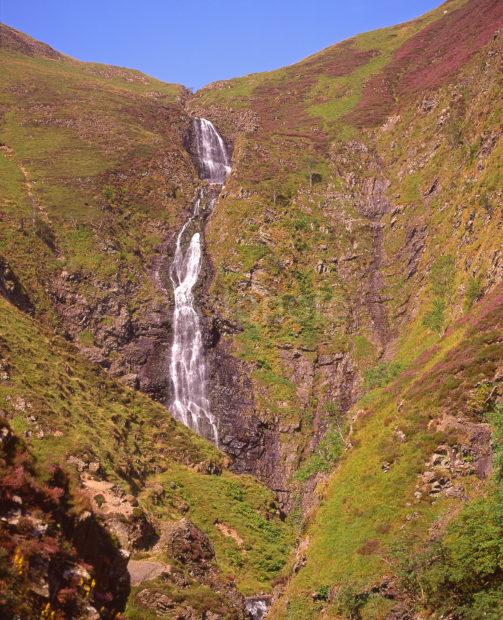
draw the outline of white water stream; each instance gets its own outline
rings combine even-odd
[[[213,125],[209,120],[202,118],[195,118],[194,122],[195,140],[198,159],[200,167],[200,177],[212,183],[223,185],[227,177],[231,170],[229,158],[225,144]]]
[[[210,410],[210,405],[207,395],[207,373],[200,320],[195,305],[193,290],[198,281],[202,265],[202,230],[204,222],[201,212],[205,190],[201,190],[195,202],[192,215],[181,229],[177,237],[174,259],[171,266],[170,275],[174,293],[173,338],[170,365],[170,375],[173,385],[173,399],[171,407],[174,417],[199,434],[208,438],[218,445],[218,430],[216,421]],[[223,185],[231,168],[225,144],[211,122],[202,118],[196,118],[193,122],[196,148],[201,178],[217,185]],[[212,208],[216,199],[216,195],[208,201],[208,209]],[[190,240],[187,245],[186,233],[191,234]]]
[[[246,609],[250,615],[253,620],[262,620],[266,616],[271,600],[271,596],[263,597],[257,596],[259,597],[250,597],[245,599],[246,605]]]

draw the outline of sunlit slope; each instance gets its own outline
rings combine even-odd
[[[335,472],[319,490],[323,503],[305,534],[296,558],[294,571],[281,600],[271,614],[271,618],[387,618],[405,610],[422,609],[434,614],[453,612],[463,618],[498,617],[502,609],[502,583],[497,561],[501,553],[501,461],[503,416],[501,374],[503,367],[503,302],[501,287],[474,307],[468,319],[455,326],[436,346],[426,352],[386,388],[371,392],[352,410],[355,417],[347,449]],[[491,466],[491,446],[496,453]]]
[[[90,474],[92,479],[109,481],[138,498],[139,506],[161,528],[184,517],[190,519],[208,535],[215,548],[217,566],[247,593],[269,589],[271,581],[285,562],[292,540],[287,526],[281,522],[272,493],[250,477],[240,477],[226,470],[227,460],[219,450],[175,421],[166,409],[143,395],[111,380],[104,371],[80,357],[76,349],[0,298],[0,359],[1,363],[0,408],[15,432],[25,437],[42,470],[48,472],[54,464],[63,467],[71,477],[76,490],[87,488],[89,473],[82,474],[82,464],[99,463],[99,472]],[[226,534],[226,527],[234,532],[239,544]],[[99,512],[100,502],[93,508]],[[134,522],[134,512],[128,517]]]
[[[360,35],[287,68],[217,83],[197,93],[187,106],[208,116],[234,140],[233,173],[208,227],[207,238],[216,273],[206,308],[219,312],[235,327],[237,334],[226,337],[227,345],[246,364],[253,382],[254,414],[278,431],[283,456],[276,459],[274,471],[287,478],[331,424],[334,410],[345,410],[364,388],[365,376],[406,366],[501,278],[501,129],[501,35],[497,33],[503,17],[501,3],[479,0],[471,2],[448,2],[426,16],[398,26]]]
[[[0,141],[0,180],[1,194],[0,251],[23,283],[41,312],[53,312],[46,283],[56,278],[62,270],[79,274],[96,296],[98,281],[109,281],[118,274],[151,297],[154,293],[139,277],[169,227],[177,223],[183,209],[192,196],[194,170],[182,143],[188,121],[180,103],[186,94],[183,87],[161,82],[136,71],[112,66],[80,62],[62,55],[41,43],[2,25],[0,47],[2,69]]]

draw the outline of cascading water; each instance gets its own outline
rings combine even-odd
[[[195,143],[200,170],[200,177],[207,180],[211,183],[223,184],[231,170],[229,158],[225,144],[213,125],[209,120],[202,118],[196,118],[194,121]]]
[[[249,597],[245,599],[246,609],[250,616],[254,620],[262,620],[267,614],[271,601],[271,596],[257,596],[255,597]]]
[[[169,272],[174,292],[173,341],[171,352],[170,375],[173,385],[173,400],[171,406],[174,417],[199,434],[204,436],[218,444],[218,431],[215,419],[211,412],[207,392],[207,370],[204,353],[200,320],[195,305],[193,290],[198,281],[202,265],[202,231],[204,224],[203,206],[206,193],[201,189],[195,202],[192,215],[181,229],[177,237],[174,259]],[[196,118],[193,122],[196,151],[201,178],[215,185],[223,185],[231,168],[225,144],[211,122],[202,118]],[[211,210],[219,192],[213,192],[208,201],[207,210]],[[186,233],[191,234],[190,240],[184,249]]]

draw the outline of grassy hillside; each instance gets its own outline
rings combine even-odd
[[[186,92],[181,86],[162,83],[135,70],[81,62],[47,51],[39,43],[2,25],[0,49],[2,68],[0,142],[0,253],[27,293],[34,311],[72,338],[87,354],[119,374],[134,373],[129,364],[132,352],[122,353],[129,340],[128,329],[143,329],[149,338],[152,320],[144,315],[158,311],[166,301],[161,282],[150,277],[159,259],[159,248],[177,229],[192,201],[197,175],[183,143],[190,122],[182,107]]]
[[[451,611],[466,619],[501,613],[492,609],[501,598],[498,482],[479,478],[473,468],[460,485],[415,497],[416,487],[434,454],[447,449],[448,458],[438,457],[449,470],[453,461],[473,460],[473,432],[489,452],[488,424],[499,425],[497,398],[485,401],[485,390],[499,394],[501,299],[495,288],[502,279],[501,246],[501,70],[503,8],[500,2],[448,2],[423,18],[392,28],[361,35],[285,69],[215,84],[195,95],[188,107],[210,117],[234,139],[234,172],[209,226],[208,239],[216,273],[208,303],[243,331],[227,338],[227,346],[248,366],[255,401],[249,412],[277,431],[273,486],[289,481],[291,518],[307,528],[289,573],[285,573],[284,594],[271,613],[272,618],[386,618],[420,609],[434,617]],[[461,401],[475,399],[480,391],[479,410],[466,411]],[[318,483],[321,487],[319,512],[311,494]],[[469,539],[490,540],[488,554]],[[485,318],[465,318],[476,306]],[[486,567],[475,575],[471,565],[479,560]],[[326,478],[344,454],[340,466],[327,484]]]
[[[246,594],[268,590],[272,580],[285,562],[292,540],[288,527],[281,521],[272,493],[250,477],[239,477],[225,470],[225,456],[211,445],[174,421],[165,408],[137,392],[113,382],[103,371],[85,360],[61,338],[55,336],[5,301],[0,300],[0,358],[1,362],[0,409],[16,434],[25,436],[42,474],[48,477],[55,464],[66,470],[81,504],[73,506],[77,513],[91,507],[107,521],[119,519],[131,502],[135,507],[125,513],[125,524],[133,524],[142,515],[147,515],[158,532],[182,518],[188,518],[206,533],[214,546],[217,566],[225,579],[230,579]],[[148,552],[148,545],[140,556],[169,559],[164,548]],[[92,492],[101,479],[114,493]],[[113,499],[116,494],[130,499],[114,509]]]
[[[499,459],[489,483],[491,440],[500,454],[502,413],[501,404],[501,371],[503,362],[501,286],[488,299],[476,305],[469,319],[453,327],[435,346],[427,351],[393,382],[386,387],[372,391],[354,407],[355,419],[349,447],[330,479],[318,489],[324,502],[304,535],[308,550],[296,557],[296,569],[282,599],[270,615],[274,618],[385,618],[399,610],[426,610],[435,617],[444,611],[463,618],[500,616],[502,578],[497,564],[501,555],[501,475]]]

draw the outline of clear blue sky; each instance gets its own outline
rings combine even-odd
[[[0,21],[19,29],[67,54],[82,60],[101,62],[139,69],[164,81],[181,83],[197,89],[212,81],[273,69],[289,64],[354,34],[408,20],[438,6],[442,0],[0,0]]]

